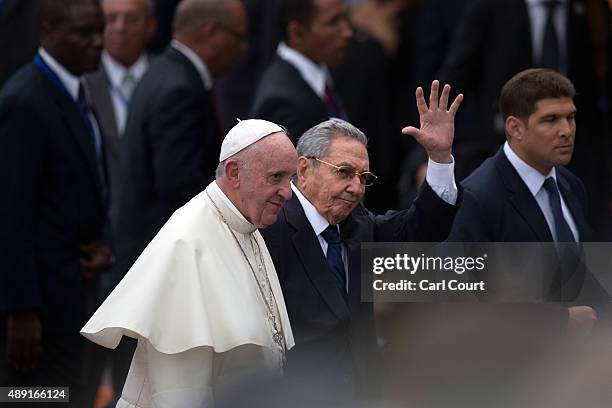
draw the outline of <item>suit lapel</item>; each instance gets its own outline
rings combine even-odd
[[[294,195],[292,199],[285,204],[284,211],[286,215],[287,222],[295,231],[292,237],[294,248],[299,257],[303,267],[314,286],[324,300],[330,308],[339,319],[347,319],[349,316],[349,310],[343,298],[336,285],[331,272],[322,251],[317,237],[307,219],[299,200]]]
[[[559,189],[562,196],[572,215],[580,236],[578,241],[584,242],[590,240],[590,232],[584,208],[579,201],[576,194],[572,193],[571,188],[565,177],[557,170],[557,177]]]
[[[349,309],[355,311],[359,309],[359,305],[361,301],[361,278],[360,269],[361,260],[360,241],[353,236],[349,227],[343,225],[341,228],[341,234],[343,242],[347,249],[349,285],[348,291]]]
[[[278,64],[282,67],[281,70],[285,72],[287,76],[296,78],[292,82],[300,85],[299,92],[303,95],[304,99],[309,99],[308,106],[319,106],[319,114],[323,116],[329,116],[325,102],[319,97],[303,78],[299,72],[294,66],[277,56]]]
[[[190,76],[190,80],[195,86],[196,82],[198,87],[204,94],[208,105],[203,107],[206,111],[206,115],[212,120],[212,124],[214,127],[213,131],[220,144],[224,137],[221,132],[221,125],[213,90],[207,90],[200,74],[191,61],[183,54],[178,50],[172,46],[169,46],[165,52],[164,57],[166,57],[175,63],[184,67]]]
[[[536,236],[538,241],[545,242],[549,242],[553,241],[552,235],[545,218],[540,208],[535,199],[529,190],[507,158],[502,147],[498,151],[494,159],[496,167],[508,192],[508,199],[519,215],[525,219],[526,223],[532,230]]]
[[[102,202],[104,202],[102,181],[98,171],[98,160],[96,156],[95,148],[89,128],[85,122],[84,118],[80,115],[73,101],[65,94],[35,65],[37,72],[41,75],[49,93],[52,98],[58,106],[60,114],[70,130],[71,135],[83,154],[89,169],[97,187],[98,197]]]
[[[99,71],[89,77],[87,82],[91,91],[90,94],[92,97],[93,107],[104,137],[105,137],[105,147],[113,157],[118,157],[120,149],[120,142],[117,125],[118,123],[113,106],[112,97],[109,90],[110,81],[105,70],[101,64]]]

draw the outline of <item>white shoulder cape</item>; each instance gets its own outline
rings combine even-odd
[[[105,347],[115,348],[123,335],[146,339],[160,352],[170,354],[178,353],[200,346],[209,346],[220,353],[245,344],[254,344],[278,351],[272,338],[272,330],[266,318],[268,314],[256,281],[228,226],[223,222],[211,200],[223,214],[237,237],[248,241],[248,234],[254,233],[262,251],[271,286],[276,300],[288,349],[295,345],[279,282],[271,258],[259,231],[226,203],[222,192],[213,182],[201,193],[177,210],[147,247],[123,279],[81,330],[85,337]]]

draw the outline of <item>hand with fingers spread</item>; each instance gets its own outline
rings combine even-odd
[[[439,86],[439,80],[434,80],[431,87],[429,108],[425,100],[423,88],[418,87],[416,91],[416,98],[417,106],[420,118],[420,128],[416,128],[411,126],[403,128],[401,133],[413,136],[421,146],[425,149],[428,154],[429,158],[438,163],[451,163],[451,153],[454,136],[454,122],[456,113],[463,99],[463,94],[459,94],[447,110],[451,88],[448,84],[444,86],[442,94],[438,100]]]

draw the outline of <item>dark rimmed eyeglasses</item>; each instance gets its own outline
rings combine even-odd
[[[232,36],[238,41],[241,42],[248,42],[248,34],[239,32],[226,24],[220,22],[216,22],[215,25]]]
[[[351,166],[344,165],[342,166],[338,166],[320,159],[316,157],[307,157],[310,159],[327,165],[335,169],[334,173],[338,179],[347,181],[353,179],[356,175],[359,179],[361,184],[365,186],[372,186],[378,177],[372,173],[368,171],[362,172]]]

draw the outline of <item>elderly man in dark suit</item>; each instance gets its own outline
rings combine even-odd
[[[430,158],[426,184],[411,208],[378,216],[371,213],[362,204],[366,186],[371,185],[377,177],[370,173],[365,134],[341,119],[330,119],[308,130],[300,139],[297,146],[298,154],[297,179],[293,186],[294,196],[285,204],[276,223],[262,231],[277,270],[295,338],[296,346],[288,355],[287,375],[291,378],[305,376],[302,380],[316,390],[305,385],[302,389],[318,398],[318,402],[334,406],[345,398],[350,398],[358,388],[367,392],[376,387],[377,369],[376,336],[371,303],[361,303],[360,260],[360,243],[375,241],[440,241],[446,239],[456,210],[457,191],[454,181],[451,153],[455,114],[461,101],[460,95],[447,111],[450,86],[446,86],[438,103],[438,81],[432,84],[430,107],[426,105],[421,87],[417,91],[417,102],[421,119],[421,129],[405,128],[404,133],[412,134],[428,153]]]
[[[101,52],[104,17],[96,0],[44,0],[42,4],[42,45],[33,63],[26,65],[8,81],[0,94],[0,160],[3,177],[1,222],[3,226],[0,240],[4,264],[1,270],[0,314],[2,318],[0,341],[8,352],[7,359],[0,364],[0,384],[16,386],[70,386],[70,406],[90,406],[94,402],[84,397],[83,356],[83,341],[78,331],[86,320],[86,295],[90,287],[95,286],[99,272],[110,264],[111,252],[101,241],[106,214],[107,193],[102,141],[95,118],[88,106],[80,79],[83,74],[97,69]]]
[[[252,116],[270,120],[286,127],[290,136],[294,142],[309,128],[331,117],[347,119],[347,115],[341,100],[334,88],[332,78],[327,67],[339,62],[352,35],[346,6],[342,0],[281,0],[279,15],[286,42],[279,44],[276,56],[264,73],[256,92],[252,110]]]
[[[246,46],[246,17],[244,8],[238,0],[184,0],[179,4],[174,21],[174,40],[162,55],[156,59],[135,90],[124,138],[125,181],[121,189],[118,218],[117,253],[119,268],[124,274],[172,213],[203,189],[214,177],[221,136],[211,91],[214,77],[226,71]]]

